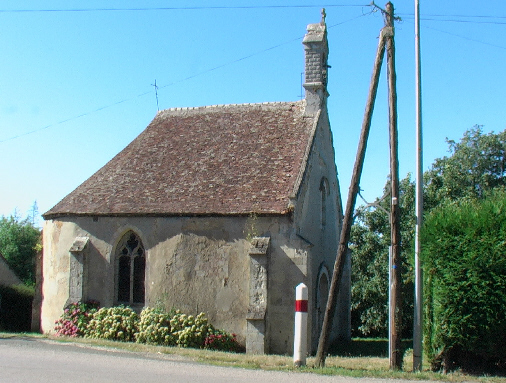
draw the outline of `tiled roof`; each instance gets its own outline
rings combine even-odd
[[[294,191],[299,173],[305,170],[305,155],[311,141],[314,117],[304,117],[304,101],[293,102],[233,105],[172,109],[159,112],[145,130],[121,152],[44,215],[46,219],[69,215],[220,215],[256,213],[263,214],[285,214],[289,208],[289,197]]]

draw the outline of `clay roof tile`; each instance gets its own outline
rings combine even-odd
[[[213,106],[209,107],[169,109],[158,113],[146,129],[123,150],[44,215],[46,219],[69,215],[222,215],[255,213],[264,214],[285,214],[288,210],[289,200],[300,171],[304,169],[305,154],[314,124],[314,118],[304,116],[304,101],[291,102]]]

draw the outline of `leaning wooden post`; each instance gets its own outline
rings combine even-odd
[[[308,307],[308,289],[306,285],[301,282],[296,288],[295,320],[294,349],[293,359],[295,367],[298,367],[306,365],[307,346],[307,329]]]
[[[392,267],[391,271],[390,300],[392,318],[390,318],[390,369],[399,370],[402,366],[401,337],[401,268],[400,245],[400,213],[398,148],[397,119],[397,105],[395,59],[394,28],[394,8],[392,2],[386,3],[386,26],[390,28],[392,32],[387,38],[387,66],[388,80],[389,102],[390,160],[391,196],[391,210],[390,214],[391,234],[391,263]]]
[[[351,182],[349,190],[343,225],[341,231],[337,257],[335,263],[321,333],[319,340],[315,363],[315,367],[324,367],[325,361],[333,319],[337,303],[337,299],[343,271],[348,250],[348,244],[350,236],[355,206],[365,155],[377,90],[385,49],[385,35],[389,31],[383,27],[380,34],[379,42],[373,70],[360,138]]]

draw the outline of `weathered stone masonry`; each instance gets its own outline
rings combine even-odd
[[[342,209],[332,137],[327,109],[327,68],[328,47],[325,20],[309,25],[303,42],[306,55],[305,99],[301,101],[170,109],[159,112],[145,130],[121,152],[45,214],[41,323],[43,332],[51,332],[65,305],[72,301],[92,299],[107,307],[129,301],[137,309],[147,306],[163,305],[166,309],[177,308],[190,314],[205,312],[216,327],[236,334],[249,353],[290,354],[293,350],[295,288],[300,282],[308,285],[308,350],[315,351],[321,325],[321,314],[328,292],[328,276],[336,255],[342,217]],[[349,338],[349,274],[345,274],[331,337]],[[125,238],[134,238],[143,254],[125,249]]]

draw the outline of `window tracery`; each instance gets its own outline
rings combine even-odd
[[[132,305],[139,305],[144,304],[145,298],[145,249],[138,235],[129,230],[121,239],[117,248],[116,263],[117,277],[116,281],[117,291],[116,299],[118,303]]]

